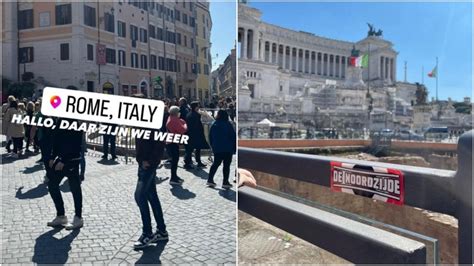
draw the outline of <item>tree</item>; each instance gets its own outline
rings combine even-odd
[[[415,83],[417,87],[415,94],[416,96],[416,105],[425,105],[427,102],[428,92],[425,86],[425,85],[419,83]]]
[[[31,98],[36,88],[35,84],[31,82],[21,82],[17,83],[10,83],[7,89],[7,94],[15,96],[17,98]]]

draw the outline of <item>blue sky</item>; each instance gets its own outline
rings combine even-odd
[[[424,66],[424,83],[428,87],[430,99],[435,96],[436,80],[426,76],[436,64],[436,55],[439,59],[439,98],[461,100],[465,96],[472,96],[472,3],[342,3],[325,3],[311,2],[300,3],[266,2],[250,1],[250,5],[262,11],[262,19],[269,23],[296,30],[302,30],[326,37],[354,42],[362,39],[366,36],[368,29],[367,22],[373,24],[377,30],[382,28],[384,39],[391,41],[394,45],[394,49],[399,52],[397,66],[397,80],[404,81],[404,62],[407,61],[407,82],[421,82],[421,70]]]
[[[236,28],[236,3],[232,1],[211,1],[210,7],[213,24],[211,35],[211,41],[212,43],[211,52],[213,60],[213,65],[212,70],[216,69],[225,59],[229,55],[231,50],[235,46]],[[216,53],[218,55],[216,58]]]

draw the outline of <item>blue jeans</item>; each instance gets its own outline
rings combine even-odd
[[[140,210],[143,226],[143,234],[148,236],[152,234],[152,230],[151,221],[150,211],[148,203],[150,203],[157,226],[158,231],[166,232],[166,226],[164,221],[162,209],[161,204],[158,197],[156,187],[156,181],[155,177],[156,173],[156,167],[149,167],[145,170],[140,163],[138,170],[138,179],[137,186],[135,192],[135,200]]]

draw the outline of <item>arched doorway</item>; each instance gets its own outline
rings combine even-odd
[[[146,97],[148,97],[148,85],[146,81],[142,81],[140,84],[140,92]]]
[[[105,82],[103,85],[103,93],[106,94],[112,94],[113,96],[114,92],[114,85],[110,82]]]

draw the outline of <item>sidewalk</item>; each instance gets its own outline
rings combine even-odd
[[[75,231],[60,230],[47,227],[46,223],[55,216],[55,209],[46,187],[42,183],[44,172],[42,165],[34,162],[40,158],[39,154],[19,160],[4,159],[6,151],[2,147],[2,183],[1,190],[2,222],[1,263],[6,265],[20,263],[87,263],[98,262],[104,264],[162,263],[167,264],[197,263],[216,264],[235,264],[236,254],[236,197],[235,188],[227,191],[220,189],[223,170],[219,169],[215,179],[219,186],[214,189],[206,187],[205,184],[210,163],[207,168],[189,171],[179,168],[177,174],[185,180],[183,187],[171,187],[168,182],[170,170],[165,168],[159,169],[156,176],[168,178],[157,185],[158,194],[164,211],[164,217],[170,237],[168,242],[150,247],[143,251],[133,251],[132,244],[141,235],[141,219],[133,196],[137,178],[137,163],[125,164],[122,156],[117,164],[113,164],[100,162],[102,154],[93,152],[87,154],[86,178],[82,185],[83,195],[83,216],[85,224],[82,229]],[[65,178],[61,187],[68,219],[72,219],[74,212],[72,197]],[[234,161],[231,169],[235,169]]]

